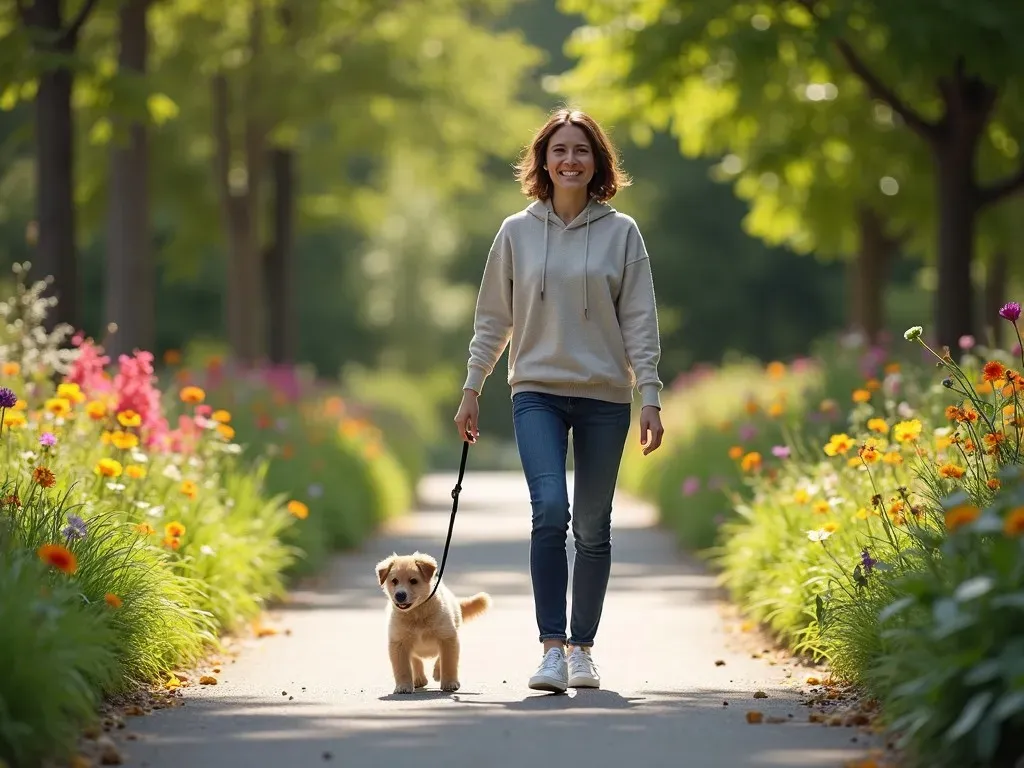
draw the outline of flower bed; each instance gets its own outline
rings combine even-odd
[[[733,453],[742,486],[730,490],[734,511],[717,529],[712,559],[737,605],[793,649],[828,663],[835,677],[860,685],[865,695],[880,700],[883,720],[898,738],[910,766],[1012,766],[1024,751],[1024,489],[1021,446],[1024,421],[1020,351],[983,350],[965,338],[959,361],[924,345],[920,327],[906,333],[930,361],[925,366],[906,353],[898,365],[876,356],[879,370],[848,389],[840,421],[806,419],[785,434],[775,453],[753,458],[747,449]],[[1008,304],[1003,315],[1016,324],[1020,308]]]
[[[288,435],[297,459],[317,453],[331,461],[349,460],[337,484],[361,487],[363,495],[338,492],[319,508],[308,492],[316,477],[276,468],[271,458],[243,449],[241,440],[249,425],[244,410],[232,411],[231,400],[188,383],[159,390],[150,352],[121,357],[114,366],[91,341],[76,336],[68,349],[69,328],[46,333],[41,324],[52,303],[40,298],[42,285],[19,285],[15,296],[0,305],[0,447],[7,470],[0,486],[0,763],[18,766],[67,757],[82,726],[92,720],[103,697],[150,683],[171,682],[170,671],[189,665],[216,646],[218,637],[257,617],[266,602],[284,593],[286,574],[300,562],[315,563],[325,547],[358,542],[381,515],[398,511],[407,500],[408,480],[380,440],[369,447],[373,424],[324,431],[324,446],[315,446],[307,430]],[[308,425],[322,425],[322,404],[298,402],[276,409]],[[334,534],[321,544],[324,529]]]

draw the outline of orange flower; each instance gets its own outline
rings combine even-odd
[[[965,473],[965,469],[962,467],[950,462],[938,466],[938,472],[941,477],[952,479],[960,479]]]
[[[226,440],[230,440],[234,438],[235,434],[235,430],[228,424],[220,423],[216,429],[220,436]]]
[[[869,378],[865,383],[865,388],[872,392],[877,390],[881,388],[881,383],[878,379],[874,378]]]
[[[40,486],[44,488],[49,488],[56,484],[56,479],[54,473],[48,468],[44,466],[39,466],[34,469],[33,474],[33,480]]]
[[[101,476],[117,478],[122,474],[123,470],[121,463],[116,460],[108,458],[103,458],[95,466],[94,471]]]
[[[231,421],[231,415],[229,411],[222,409],[218,409],[211,414],[211,420],[226,424]]]
[[[165,533],[166,537],[176,539],[184,536],[186,532],[186,527],[178,521],[169,522],[165,527]]]
[[[814,503],[813,508],[814,512],[820,514],[827,514],[830,510],[830,506],[828,502],[823,500],[819,500]]]
[[[307,519],[309,512],[308,506],[302,502],[297,500],[292,500],[288,502],[287,507],[288,512],[298,519]]]
[[[180,364],[182,360],[182,355],[180,351],[175,349],[167,349],[164,354],[163,357],[165,364],[172,366]]]
[[[750,472],[757,471],[762,465],[762,457],[759,452],[753,451],[744,455],[741,461],[741,469],[745,472]]]
[[[89,417],[94,420],[101,420],[106,416],[107,408],[103,402],[99,401],[91,401],[86,406],[85,410]]]
[[[1005,433],[1001,432],[992,432],[984,435],[983,439],[986,446],[990,451],[994,451],[998,445],[1006,439]]]
[[[881,418],[873,418],[868,420],[867,424],[867,428],[871,431],[882,434],[888,433],[889,427],[886,421]]]
[[[855,389],[852,394],[852,400],[856,403],[866,403],[870,401],[871,397],[871,393],[868,389]]]
[[[175,550],[179,549],[180,545],[180,539],[178,538],[168,536],[164,538],[163,542],[162,542],[164,546],[169,548]]]
[[[201,404],[205,399],[206,395],[203,389],[197,386],[185,386],[180,393],[180,399],[184,402],[190,404]]]
[[[106,604],[112,608],[116,609],[121,608],[123,603],[121,599],[118,595],[111,593],[106,593],[104,597]]]
[[[1008,536],[1016,536],[1024,534],[1024,507],[1017,507],[1008,513],[1004,521],[1004,533]]]
[[[735,445],[730,448],[728,452],[729,458],[733,460],[737,460],[741,459],[744,454],[744,450],[742,446]]]
[[[147,523],[140,523],[135,526],[135,530],[139,533],[143,535],[150,535],[156,532],[152,526]]]
[[[779,361],[771,361],[766,368],[766,372],[771,379],[780,379],[786,374],[786,368],[785,364]]]
[[[21,370],[21,365],[17,362],[5,362],[2,367],[2,372],[5,377],[10,377],[17,376]]]
[[[882,457],[876,446],[871,444],[864,444],[859,450],[859,455],[864,462],[869,464],[877,462]]]
[[[132,410],[128,409],[117,414],[117,419],[121,426],[125,428],[135,428],[140,427],[142,422],[140,414]]]
[[[972,522],[977,519],[980,514],[980,510],[977,506],[971,505],[960,505],[949,510],[944,514],[947,531],[952,532],[963,526]]]
[[[77,570],[77,560],[74,554],[63,546],[52,544],[48,544],[40,547],[37,551],[38,557],[45,563],[69,575],[74,574]]]
[[[180,492],[191,500],[196,498],[198,491],[196,483],[190,480],[184,480],[180,486]]]
[[[945,411],[946,418],[951,421],[961,421],[965,418],[963,409],[956,405],[949,405]]]
[[[125,474],[132,479],[140,479],[146,476],[146,469],[139,465],[131,464],[133,465],[127,465],[124,469]]]
[[[1001,481],[997,478],[990,478],[986,483],[989,489],[994,491],[1000,489],[1001,485]]]
[[[785,410],[785,406],[781,402],[777,401],[773,401],[770,405],[767,412],[770,417],[775,418],[779,417],[783,414]]]
[[[886,365],[884,369],[885,374],[889,375],[898,373],[901,371],[901,367],[899,363],[894,362]]]
[[[1003,378],[1006,370],[1002,363],[993,360],[986,363],[983,368],[983,382],[990,383]]]

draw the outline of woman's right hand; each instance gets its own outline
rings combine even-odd
[[[466,389],[454,420],[459,431],[460,436],[464,441],[475,442],[479,435],[478,423],[479,419],[479,413],[478,392]]]

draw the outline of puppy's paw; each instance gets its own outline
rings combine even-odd
[[[410,694],[414,693],[414,688],[413,684],[409,683],[399,683],[395,685],[394,694]]]
[[[439,660],[435,662],[433,669],[433,679],[439,682],[441,679],[440,662]]]
[[[460,686],[460,682],[457,680],[445,680],[440,683],[440,687],[442,691],[448,691],[453,692],[459,690]]]
[[[424,676],[418,677],[414,680],[414,685],[416,688],[420,688],[424,687],[429,683],[425,675]]]

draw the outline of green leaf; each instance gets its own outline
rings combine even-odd
[[[963,737],[976,726],[984,715],[986,710],[994,698],[994,694],[990,691],[984,691],[976,694],[968,701],[961,711],[960,715],[944,736],[945,743],[952,743]]]

